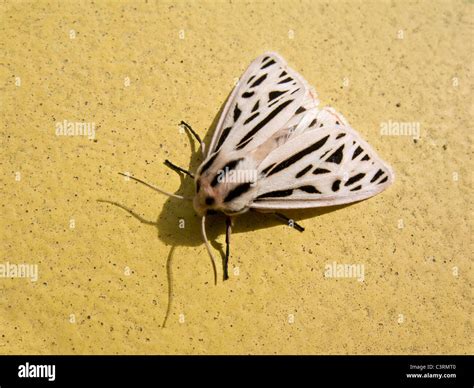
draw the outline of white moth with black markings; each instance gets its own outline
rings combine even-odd
[[[188,124],[182,123],[200,142],[205,158],[195,175],[166,161],[167,165],[194,178],[196,186],[196,194],[192,200],[196,212],[202,219],[202,232],[205,244],[214,264],[214,259],[206,236],[205,225],[206,214],[222,211],[227,217],[226,243],[227,247],[224,265],[224,279],[227,279],[227,267],[231,226],[231,217],[250,210],[275,212],[279,210],[309,208],[346,204],[371,197],[385,190],[394,181],[394,174],[390,166],[386,164],[349,124],[343,116],[330,107],[320,108],[315,90],[275,52],[269,52],[255,59],[242,76],[229,97],[218,123],[210,145],[205,153],[205,145]],[[161,192],[182,199],[187,198],[157,190]],[[289,220],[280,213],[274,213],[281,218]]]

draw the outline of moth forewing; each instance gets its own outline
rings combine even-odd
[[[248,150],[256,147],[270,137],[287,123],[304,102],[308,105],[308,100],[312,100],[317,104],[315,93],[311,96],[311,89],[304,79],[297,73],[288,67],[286,63],[278,54],[270,52],[262,55],[252,62],[237,84],[228,100],[220,118],[208,150],[208,157],[218,150],[228,151],[233,149],[242,150]]]

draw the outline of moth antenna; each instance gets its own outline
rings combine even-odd
[[[193,174],[190,172],[174,164],[167,159],[166,159],[164,163],[166,166],[170,168],[179,173],[183,173],[189,176],[193,179],[195,178]]]
[[[200,137],[192,128],[190,125],[183,121],[181,121],[180,124],[182,126],[190,132],[196,139],[200,144],[202,154],[205,155],[205,144]]]
[[[211,251],[211,248],[208,241],[206,233],[205,224],[205,216],[203,216],[202,219],[202,229],[201,227],[202,232],[202,236],[208,253],[210,257],[214,275],[214,282],[216,286],[217,284],[217,274],[215,260],[213,255]]]
[[[136,181],[160,193],[168,196],[171,197],[183,200],[192,201],[192,198],[186,197],[179,195],[170,193],[158,188],[155,186],[145,182],[142,180],[138,178],[136,178],[130,175],[119,172],[118,174],[123,175],[121,176],[127,177]]]

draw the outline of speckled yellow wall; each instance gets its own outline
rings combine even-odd
[[[37,265],[39,279],[0,277],[0,353],[79,354],[222,354],[472,353],[472,203],[470,199],[472,162],[472,3],[457,1],[338,1],[326,3],[311,1],[231,1],[84,2],[66,1],[2,2],[0,22],[1,240],[0,265],[4,272],[19,264]],[[267,50],[277,51],[316,88],[323,104],[336,107],[394,169],[398,178],[393,186],[376,198],[335,210],[291,212],[307,230],[301,234],[266,216],[245,215],[235,221],[229,279],[214,286],[210,263],[199,234],[199,220],[190,205],[169,199],[118,175],[119,171],[132,173],[167,190],[192,195],[193,181],[183,180],[163,165],[164,158],[194,170],[201,159],[177,124],[184,118],[209,142],[211,126],[237,78],[255,57]],[[365,279],[325,277],[325,265],[335,263],[364,265]],[[56,136],[57,125],[65,121],[95,124],[95,136]],[[412,123],[421,133],[387,137],[380,132],[388,124]],[[217,253],[224,242],[224,220],[217,218],[208,232]],[[150,223],[142,223],[116,204],[131,209]],[[171,295],[166,328],[161,328]]]

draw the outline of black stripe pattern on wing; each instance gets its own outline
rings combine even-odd
[[[316,168],[313,172],[314,175],[316,175],[329,173],[332,171],[322,168]]]
[[[246,142],[250,140],[253,136],[273,119],[287,106],[295,100],[287,100],[279,105],[264,118],[240,140],[236,147],[237,150],[241,149],[247,144]]]
[[[216,145],[216,151],[218,151],[221,147],[224,142],[228,136],[232,128],[233,127],[226,127],[222,132]]]
[[[267,73],[264,74],[252,83],[252,85],[250,85],[250,88],[254,88],[256,86],[260,85],[267,77]]]
[[[270,92],[268,96],[269,98],[269,102],[270,102],[282,95],[286,93],[288,90],[281,91],[277,90],[279,91],[274,91]]]
[[[224,199],[224,202],[229,202],[235,199],[245,193],[249,191],[252,187],[252,183],[251,182],[247,182],[241,184],[237,186],[228,193]]]
[[[234,122],[235,123],[238,119],[240,116],[242,112],[239,108],[237,103],[234,108],[233,116]]]
[[[257,112],[255,113],[249,117],[244,121],[244,125],[248,124],[249,123],[255,119],[255,118],[259,116],[259,112]]]
[[[314,152],[320,148],[325,144],[329,137],[329,135],[321,139],[283,161],[278,164],[269,172],[268,177],[283,170],[287,168],[301,159],[307,155]]]
[[[202,167],[200,173],[200,175],[204,174],[211,166],[217,157],[218,156],[218,152],[217,152],[211,156],[208,160]]]
[[[359,145],[354,152],[352,156],[352,160],[354,160],[359,154],[363,152],[363,150]]]
[[[326,159],[326,162],[337,163],[335,164],[340,164],[343,158],[343,154],[344,144],[343,144],[332,154]]]
[[[373,177],[370,182],[373,183],[381,176],[384,174],[383,170],[379,169],[375,175]]]
[[[363,178],[366,174],[364,173],[359,173],[349,178],[345,184],[345,186],[347,186],[351,185],[356,182]]]
[[[271,60],[264,64],[261,68],[262,70],[276,63],[272,58]]]
[[[243,158],[239,158],[231,161],[226,164],[225,166],[220,169],[211,182],[211,187],[214,187],[222,181],[225,175],[226,174],[231,171],[235,169],[239,162],[243,160]]]
[[[268,192],[260,195],[255,199],[257,200],[267,198],[280,198],[289,196],[293,194],[293,189],[288,189],[286,190],[280,190]]]
[[[295,178],[299,178],[305,175],[313,166],[311,163],[309,166],[308,164],[308,166],[304,168],[295,175]]]
[[[251,113],[253,113],[257,111],[259,107],[259,100],[257,100],[257,101],[252,109]]]
[[[321,194],[321,192],[315,187],[311,185],[307,185],[296,188],[307,193],[316,194]]]

